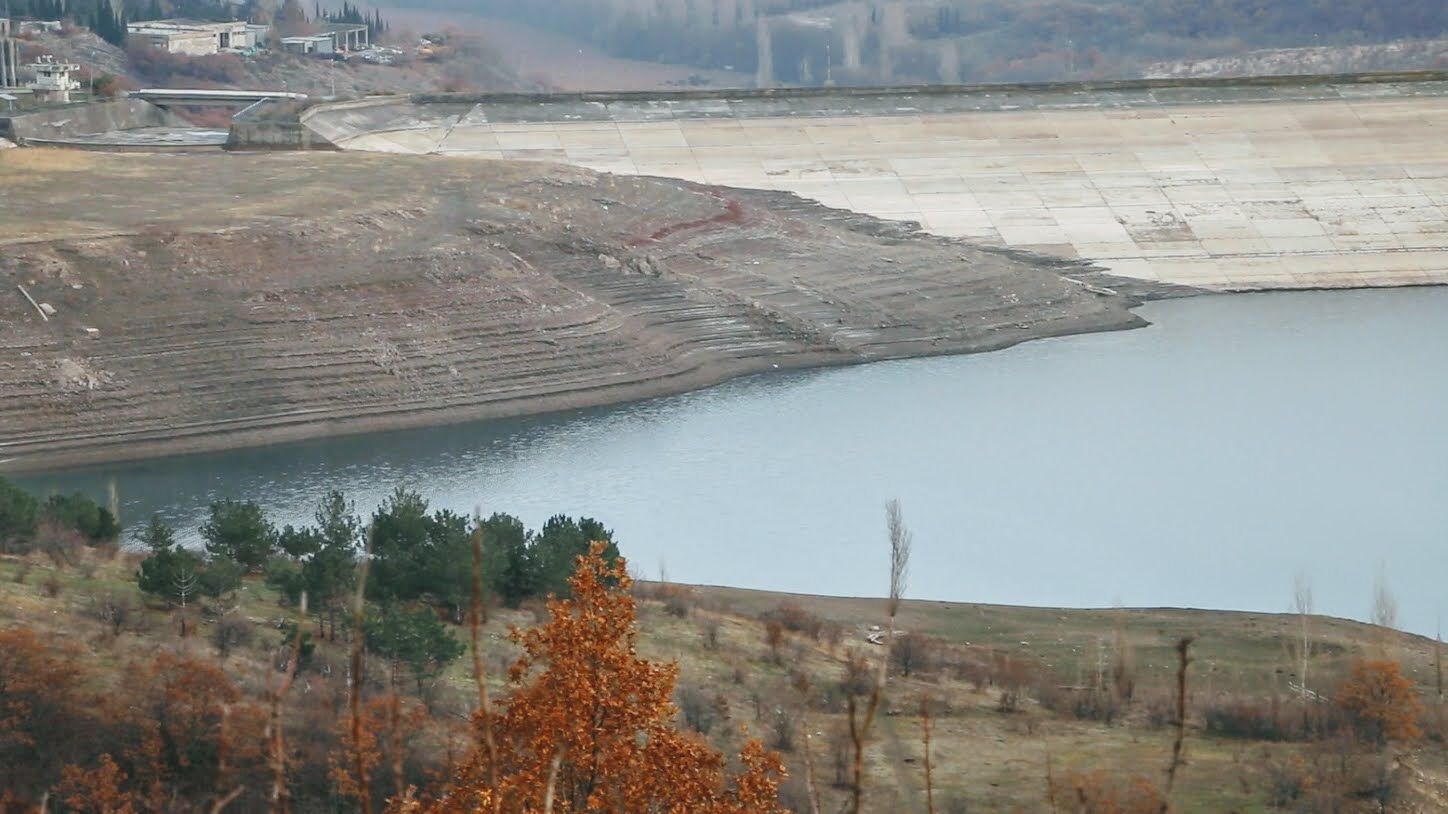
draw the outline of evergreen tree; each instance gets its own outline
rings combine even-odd
[[[169,549],[175,545],[175,536],[173,530],[164,522],[159,514],[153,514],[146,527],[137,534],[137,540],[153,553],[157,553]]]
[[[77,532],[92,544],[113,541],[119,536],[121,529],[114,516],[106,509],[87,496],[78,492],[70,495],[51,495],[42,507],[41,513],[44,518],[61,527]]]
[[[256,502],[224,500],[211,504],[210,518],[200,529],[207,551],[211,556],[235,562],[243,571],[259,571],[267,561],[277,543],[277,532],[267,519],[261,507]]]
[[[464,652],[464,646],[456,640],[432,610],[425,607],[410,611],[389,603],[364,622],[365,641],[370,651],[405,667],[412,673],[419,695],[423,694],[426,683],[437,677],[454,660]]]
[[[27,492],[14,485],[4,478],[0,478],[0,551],[15,549],[23,551],[36,534],[38,528],[39,508],[38,501]]]

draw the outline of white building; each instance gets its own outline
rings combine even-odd
[[[320,34],[331,37],[334,50],[346,52],[364,50],[370,46],[368,27],[364,24],[340,23],[323,23]]]
[[[208,22],[179,19],[131,22],[127,26],[128,36],[170,53],[196,56],[214,54],[222,51],[252,48],[256,45],[254,28],[243,21]]]
[[[304,54],[333,54],[336,49],[334,39],[329,35],[320,35],[289,37],[285,37],[280,40],[283,50],[291,53]]]
[[[26,87],[31,90],[36,100],[45,103],[68,103],[70,99],[69,92],[79,89],[81,83],[71,78],[71,74],[81,68],[78,64],[56,62],[54,56],[46,55],[38,58],[37,62],[27,65],[34,73],[35,77]]]
[[[260,48],[264,48],[269,45],[271,30],[270,26],[262,24],[254,24],[248,23],[246,27],[251,40],[252,47]]]

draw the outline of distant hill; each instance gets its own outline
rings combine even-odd
[[[1215,0],[887,0],[880,2],[809,0],[555,0],[547,3],[518,3],[513,0],[401,0],[396,4],[435,9],[461,9],[524,23],[586,42],[616,57],[760,74],[762,79],[787,84],[1057,80],[1141,76],[1148,64],[1227,58],[1260,49],[1351,46],[1448,35],[1448,4],[1437,0],[1368,0],[1348,4],[1319,0]],[[1415,62],[1401,67],[1432,67]]]

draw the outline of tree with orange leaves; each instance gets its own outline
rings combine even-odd
[[[84,758],[87,733],[93,729],[92,708],[81,689],[88,675],[78,660],[78,651],[24,628],[0,630],[0,789],[25,797],[38,794],[57,779],[62,764]]]
[[[135,796],[124,788],[126,775],[108,754],[103,754],[97,767],[87,770],[67,765],[62,772],[62,780],[56,790],[56,795],[74,814],[136,814],[137,809]]]
[[[1416,719],[1423,709],[1413,683],[1402,674],[1400,664],[1390,660],[1366,660],[1355,663],[1349,676],[1339,688],[1336,701],[1351,717],[1359,737],[1380,747],[1391,741],[1412,741],[1422,737]]]
[[[727,778],[723,756],[696,736],[679,732],[674,723],[677,713],[671,698],[677,676],[677,665],[652,663],[636,655],[636,609],[624,561],[605,562],[603,544],[593,543],[569,581],[573,598],[549,602],[550,619],[543,627],[511,634],[524,651],[509,673],[514,690],[500,715],[481,709],[475,719],[478,745],[443,799],[428,807],[405,802],[399,809],[444,814],[481,812],[581,814],[585,812],[673,812],[695,814],[782,814],[777,785],[784,772],[780,759],[753,740],[740,753],[741,772]]]

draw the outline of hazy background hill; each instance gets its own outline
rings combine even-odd
[[[691,68],[669,82],[701,84],[876,84],[906,82],[986,82],[1110,78],[1150,75],[1311,72],[1317,70],[1448,68],[1448,4],[1437,0],[1366,0],[1350,3],[1316,0],[880,0],[876,2],[828,2],[824,0],[541,0],[524,4],[509,0],[395,0],[395,5],[449,17],[462,27],[493,28],[499,45],[525,61],[525,70],[586,85],[600,84],[584,64],[602,67],[607,58]],[[569,47],[527,48],[530,37],[566,37]]]

